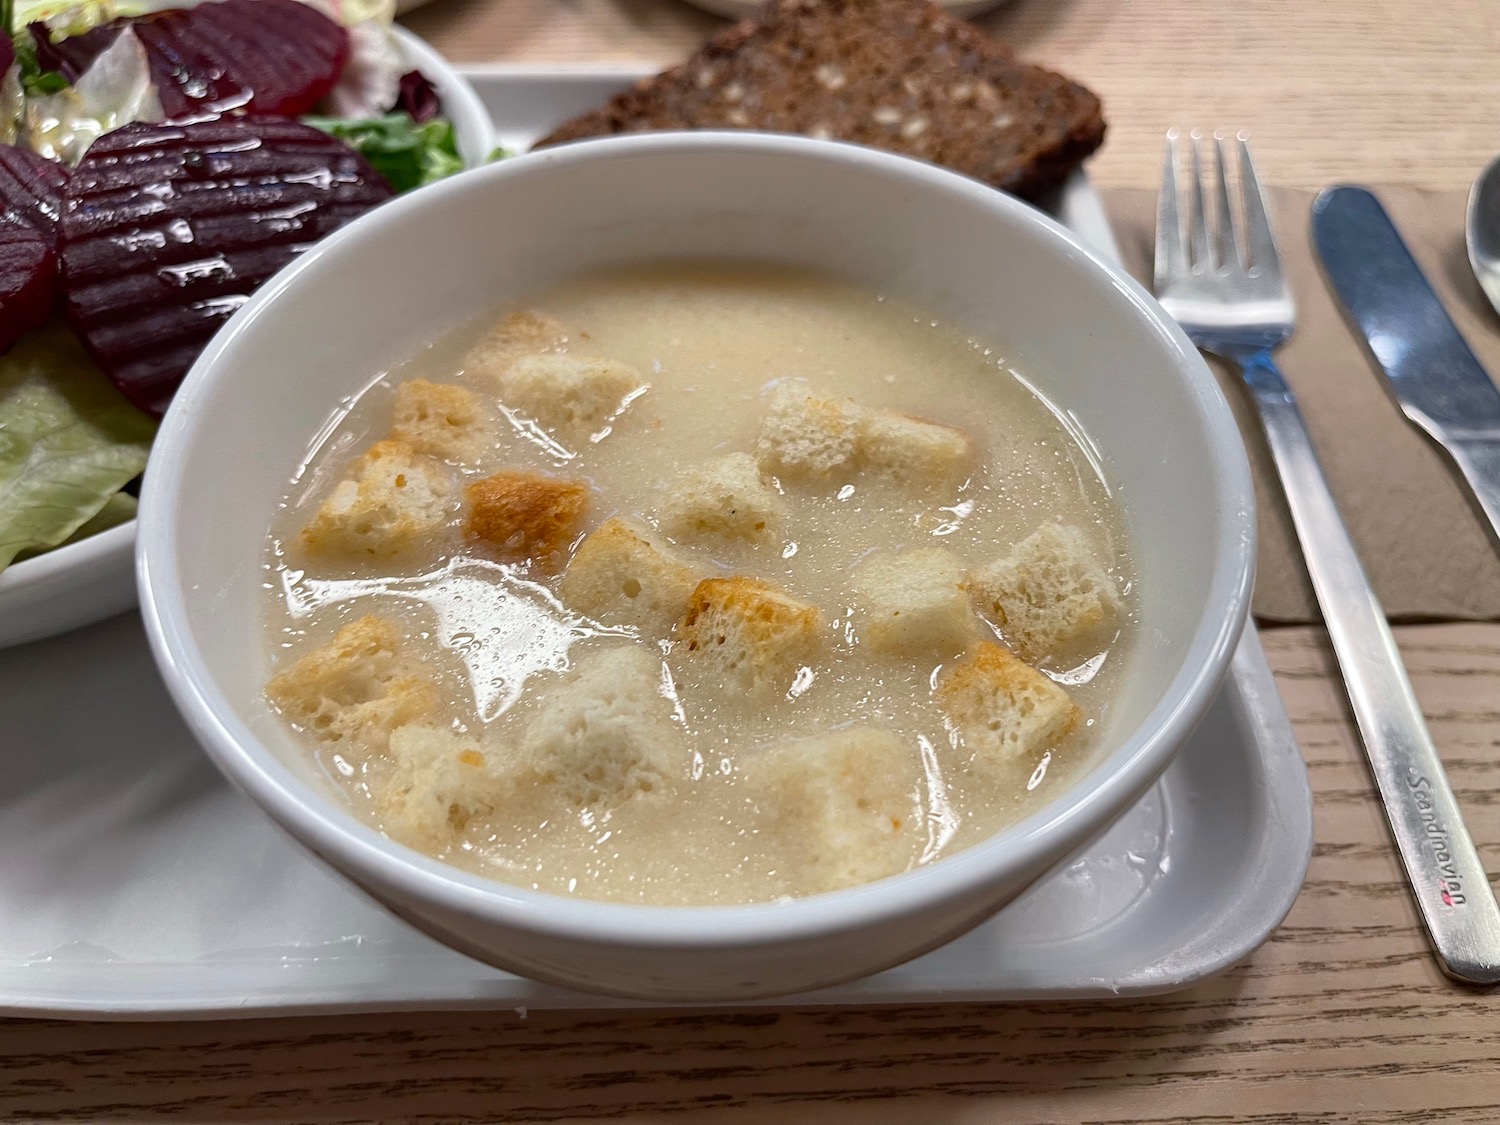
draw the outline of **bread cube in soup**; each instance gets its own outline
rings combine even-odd
[[[980,610],[998,626],[1009,644],[1026,659],[1037,663],[1049,657],[1086,655],[1088,650],[1106,642],[1121,608],[1117,586],[1093,552],[1081,529],[1049,522],[1015,546],[1008,555],[972,575],[972,592]]]
[[[523,357],[558,351],[566,345],[567,338],[561,324],[551,316],[532,310],[521,310],[505,314],[483,335],[466,356],[463,365],[465,371],[484,379],[498,381],[515,361]]]
[[[415,846],[439,852],[452,845],[474,820],[489,816],[514,787],[514,780],[497,766],[494,753],[483,748],[475,737],[426,722],[400,726],[391,733],[388,752],[393,769],[376,790],[376,804],[387,829]]]
[[[647,385],[635,367],[607,359],[562,353],[546,353],[518,358],[498,378],[499,396],[504,405],[533,420],[552,433],[577,441],[598,432],[627,406],[627,400]]]
[[[873,556],[858,567],[851,581],[858,641],[877,651],[904,658],[939,657],[964,650],[977,636],[976,622],[967,591],[964,562],[946,548],[927,548]]]
[[[693,591],[687,610],[674,631],[683,668],[689,668],[698,681],[753,695],[788,692],[799,673],[815,656],[822,630],[822,619],[818,609],[761,580],[743,576],[704,579]]]
[[[423,379],[413,379],[398,384],[395,394],[391,436],[408,444],[419,453],[467,465],[475,465],[496,446],[497,434],[494,421],[479,396],[469,389],[453,384],[436,383]]]
[[[383,751],[394,729],[424,717],[439,705],[437,686],[420,672],[420,668],[403,650],[404,633],[394,621],[370,614],[340,629],[334,640],[307,653],[271,679],[266,688],[267,698],[285,717],[317,741],[327,744],[354,744],[365,750]]]
[[[388,439],[375,444],[352,465],[352,477],[339,483],[319,507],[300,535],[305,549],[319,556],[340,556],[351,559],[396,557],[426,544],[444,528],[455,508],[455,489],[448,470],[432,458],[422,455],[406,441]]]
[[[948,723],[978,763],[988,759],[1001,762],[1035,755],[1056,745],[1071,732],[1082,716],[1063,688],[1000,645],[982,641],[940,673],[935,690]]]
[[[681,730],[673,723],[672,704],[662,693],[662,664],[642,645],[631,644],[586,654],[571,678],[544,697],[538,712],[527,727],[522,742],[524,776],[576,809],[608,810],[630,800],[655,798],[667,794],[685,774],[686,757],[680,746]]]
[[[858,884],[899,873],[915,863],[925,843],[921,761],[913,749],[888,730],[855,728],[780,744],[744,757],[741,772],[772,832],[793,850],[790,870],[806,881],[801,890],[814,893]]]
[[[792,479],[825,477],[837,470],[850,467],[855,457],[862,411],[852,400],[815,395],[801,380],[783,380],[770,393],[767,412],[762,422],[757,441],[757,459],[765,472]]]
[[[680,560],[663,541],[645,526],[613,517],[583,539],[574,554],[561,581],[560,594],[565,606],[604,624],[633,626],[652,639],[666,637],[686,610],[695,587],[704,576],[703,571]]]
[[[974,467],[975,453],[973,440],[962,430],[895,411],[883,410],[864,413],[861,419],[859,438],[859,462],[864,470],[913,488],[927,488],[960,485]]]
[[[554,569],[559,559],[579,533],[590,502],[590,489],[585,483],[518,471],[503,471],[468,485],[464,493],[468,505],[467,532],[496,546],[503,555],[516,560],[530,560],[543,569]]]
[[[690,540],[718,536],[756,541],[772,537],[779,529],[784,507],[781,497],[763,480],[755,459],[746,453],[732,453],[687,471],[673,484],[662,502],[659,512],[661,530],[676,540]]]

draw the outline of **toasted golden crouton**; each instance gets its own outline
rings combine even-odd
[[[787,867],[803,884],[802,891],[815,892],[860,884],[904,871],[917,860],[926,841],[922,802],[922,767],[915,749],[887,730],[855,728],[777,745],[742,758],[741,773],[773,836],[787,842],[796,857]]]
[[[461,386],[414,379],[399,383],[394,398],[391,437],[407,443],[419,453],[473,466],[495,447],[497,436],[496,427],[479,396]]]
[[[694,589],[704,576],[702,570],[680,561],[656,535],[644,526],[613,517],[583,539],[571,560],[560,585],[560,595],[565,605],[604,624],[634,626],[651,638],[665,637],[685,611]]]
[[[928,487],[962,483],[974,464],[974,443],[964,431],[895,411],[883,410],[863,413],[860,420],[858,443],[859,468],[909,486]]]
[[[401,653],[402,632],[394,622],[371,614],[343,627],[332,642],[308,652],[270,680],[265,691],[268,699],[286,718],[319,742],[330,743],[352,742],[371,750],[383,750],[393,729],[421,718],[438,706],[438,692],[435,683],[417,674]]]
[[[716,535],[753,540],[765,539],[778,531],[784,506],[780,496],[763,481],[755,459],[745,453],[732,453],[685,472],[675,483],[662,502],[659,512],[661,531],[676,539],[683,540]]]
[[[814,395],[801,380],[785,380],[776,384],[769,397],[768,411],[762,422],[757,441],[757,458],[762,468],[772,474],[790,477],[820,477],[851,465],[855,455],[862,410],[851,400]]]
[[[554,569],[560,553],[564,552],[579,532],[590,501],[590,489],[585,483],[516,471],[503,471],[468,485],[464,491],[469,510],[466,526],[469,533],[496,545],[505,555],[518,560],[531,559],[544,569]]]
[[[441,531],[455,509],[454,485],[446,469],[438,462],[417,452],[408,442],[386,439],[373,445],[352,467],[354,476],[338,484],[300,534],[304,546],[315,554],[357,557],[394,557],[426,542]]]
[[[492,326],[466,356],[463,365],[464,371],[496,382],[516,360],[526,356],[558,351],[568,342],[562,325],[552,317],[532,310],[521,310],[508,313]]]
[[[1091,646],[1102,644],[1120,609],[1120,598],[1115,584],[1093,553],[1082,530],[1049,522],[1015,546],[1008,555],[972,576],[972,592],[979,608],[1001,631],[1007,642],[1025,659],[1035,662],[1057,655],[1081,655]]]
[[[494,752],[485,750],[474,736],[426,723],[413,723],[396,728],[390,735],[388,752],[394,768],[375,790],[376,804],[388,830],[419,847],[437,852],[452,844],[472,820],[489,815],[514,786],[513,779],[495,767]]]
[[[647,385],[635,367],[605,359],[560,353],[523,356],[510,364],[498,378],[499,395],[504,405],[537,422],[545,429],[576,440],[598,432],[627,405],[628,400]]]
[[[569,806],[579,809],[609,809],[631,799],[664,795],[686,774],[687,757],[680,750],[681,729],[672,722],[672,704],[662,693],[662,662],[641,646],[633,644],[587,654],[570,681],[551,690],[525,732],[522,742],[524,776],[560,796]]]
[[[977,637],[976,622],[965,587],[966,577],[962,560],[946,548],[927,548],[874,556],[856,569],[851,584],[855,613],[854,625],[860,641],[883,653],[911,657],[927,655],[938,657],[963,650]]]
[[[939,675],[936,691],[940,705],[966,748],[978,757],[991,756],[1003,761],[1031,755],[1054,746],[1073,729],[1081,715],[1062,688],[998,644],[981,641]]]
[[[797,600],[776,587],[751,577],[734,576],[706,579],[698,584],[674,633],[680,649],[687,654],[684,662],[700,679],[750,694],[789,691],[799,672],[815,654],[822,622],[817,607]]]

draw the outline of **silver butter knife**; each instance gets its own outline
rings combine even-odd
[[[1364,187],[1340,186],[1324,190],[1313,204],[1312,237],[1327,277],[1350,319],[1363,335],[1405,416],[1448,453],[1469,485],[1500,545],[1500,393],[1449,317],[1378,199]]]

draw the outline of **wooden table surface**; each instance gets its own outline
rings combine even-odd
[[[1268,630],[1264,642],[1304,749],[1317,799],[1317,843],[1306,885],[1286,922],[1266,945],[1220,978],[1168,997],[1125,1002],[694,1014],[414,1014],[211,1023],[112,1024],[0,1021],[0,1120],[463,1121],[487,1120],[837,1123],[1225,1122],[1490,1123],[1500,1121],[1496,996],[1453,986],[1434,967],[1390,845],[1321,630]],[[1500,145],[1500,3],[1484,0],[1016,0],[984,22],[1036,59],[1066,70],[1102,93],[1111,119],[1110,142],[1092,167],[1105,185],[1153,185],[1162,131],[1171,124],[1251,129],[1267,180],[1314,187],[1338,178],[1462,188]],[[719,23],[676,0],[440,0],[408,17],[409,25],[459,61],[672,61]],[[1490,871],[1500,873],[1500,625],[1448,624],[1396,630],[1422,702]]]

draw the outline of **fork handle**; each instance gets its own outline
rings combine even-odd
[[[1246,383],[1256,402],[1272,454],[1276,462],[1311,579],[1345,681],[1352,708],[1395,841],[1432,942],[1446,973],[1465,981],[1488,984],[1500,981],[1500,910],[1453,793],[1384,614],[1338,510],[1296,402],[1267,349],[1240,357]]]

